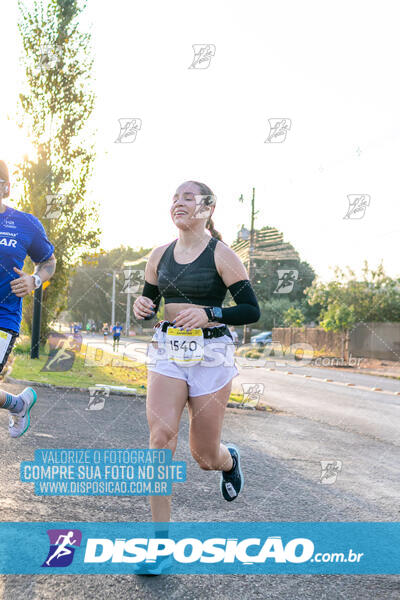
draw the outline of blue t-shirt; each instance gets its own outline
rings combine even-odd
[[[119,336],[120,336],[123,329],[123,327],[121,326],[114,326],[112,330],[114,335]]]
[[[22,271],[25,258],[28,254],[34,263],[41,263],[50,258],[54,251],[54,247],[47,238],[45,230],[39,220],[34,216],[7,206],[5,212],[0,213],[0,328],[4,328],[19,332],[22,315],[22,298],[16,296],[11,290],[10,282],[20,276],[13,270],[14,266]]]

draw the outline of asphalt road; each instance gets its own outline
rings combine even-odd
[[[219,489],[219,473],[201,471],[190,455],[188,444],[188,417],[185,409],[181,425],[176,460],[187,460],[187,481],[174,487],[172,520],[184,521],[398,521],[400,484],[398,479],[399,445],[394,433],[393,421],[399,410],[400,397],[346,387],[257,368],[243,370],[234,383],[262,381],[265,386],[265,400],[278,410],[272,413],[227,409],[222,441],[234,441],[241,449],[246,485],[237,501],[229,504],[222,499]],[[19,482],[19,465],[21,460],[32,460],[35,448],[118,447],[147,447],[148,437],[144,401],[111,395],[102,411],[85,411],[89,397],[80,392],[68,393],[39,388],[40,396],[33,413],[31,429],[19,440],[10,440],[7,431],[7,413],[0,410],[1,478],[1,512],[3,521],[150,521],[149,501],[144,497],[120,498],[38,497],[33,494],[33,485]],[[0,597],[6,600],[25,598],[40,599],[138,599],[167,597],[203,599],[212,596],[230,600],[236,596],[243,599],[274,598],[293,600],[302,599],[371,598],[394,599],[400,597],[400,576],[280,575],[251,576],[235,575],[172,575],[150,578],[131,576],[8,576],[0,576]],[[342,468],[334,485],[320,485],[321,460],[341,460]],[[16,392],[24,386],[5,384],[1,387]],[[368,384],[370,378],[364,375],[363,383]]]

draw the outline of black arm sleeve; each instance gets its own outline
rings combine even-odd
[[[151,299],[155,305],[154,314],[144,317],[144,320],[149,320],[153,318],[156,314],[158,310],[161,299],[161,295],[158,286],[148,283],[145,279],[143,290],[141,295],[147,297]]]
[[[228,287],[237,305],[234,307],[222,308],[222,315],[221,322],[230,325],[241,325],[258,322],[261,314],[256,296],[249,280],[241,280]]]

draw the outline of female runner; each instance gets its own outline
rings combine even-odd
[[[175,452],[181,416],[187,401],[190,421],[190,451],[202,470],[221,470],[220,488],[226,501],[235,500],[243,487],[244,480],[240,465],[240,452],[233,444],[223,445],[220,440],[224,414],[230,394],[233,377],[239,373],[234,364],[234,344],[227,325],[242,325],[256,322],[260,316],[260,310],[245,267],[234,251],[221,241],[221,236],[214,228],[211,217],[215,209],[215,197],[209,186],[195,181],[187,181],[177,188],[170,211],[172,219],[179,231],[179,237],[172,242],[156,248],[152,251],[146,266],[143,293],[135,301],[133,309],[136,319],[150,319],[156,314],[162,295],[165,300],[165,320],[157,322],[149,351],[148,384],[146,410],[150,433],[150,449],[167,449]],[[150,496],[153,522],[169,522],[171,514],[171,496]],[[237,304],[233,307],[221,308],[228,288]]]

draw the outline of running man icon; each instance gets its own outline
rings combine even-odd
[[[80,546],[82,537],[82,534],[80,530],[54,530],[48,530],[48,534],[50,541],[50,548],[46,560],[41,567],[65,567],[71,564],[72,562],[75,550],[74,546]]]
[[[56,542],[57,548],[53,554],[46,562],[47,565],[50,566],[50,562],[57,557],[61,558],[63,556],[67,555],[72,554],[72,550],[66,546],[69,544],[73,545],[77,541],[70,538],[74,536],[73,531],[69,531],[67,535],[60,535]],[[60,543],[61,538],[64,540]]]

